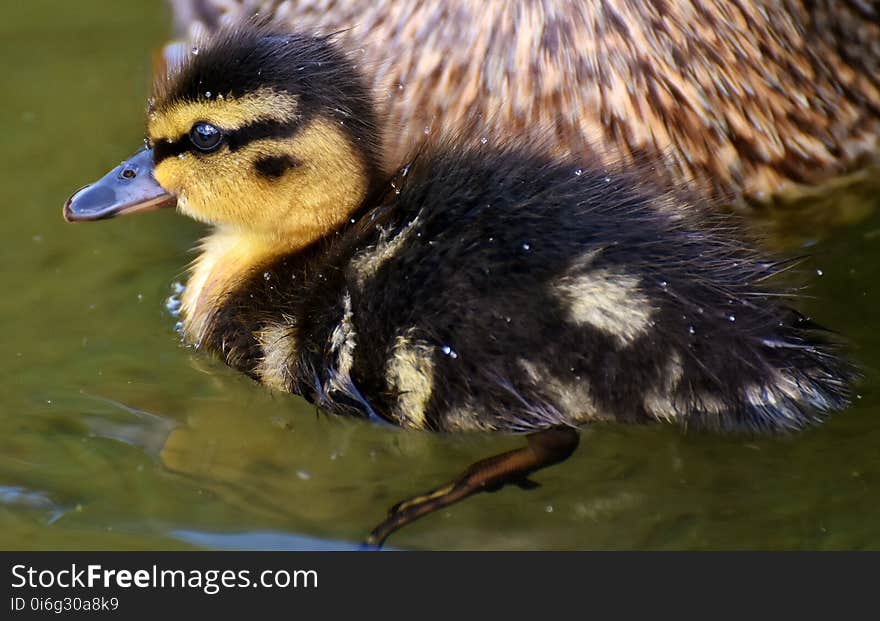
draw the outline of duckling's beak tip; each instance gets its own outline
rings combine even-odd
[[[71,207],[76,197],[82,190],[86,189],[90,185],[85,185],[74,192],[65,202],[63,208],[63,216],[65,221],[69,223],[80,221],[80,220],[74,212]]]

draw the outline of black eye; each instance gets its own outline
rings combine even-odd
[[[199,122],[194,125],[191,130],[189,136],[192,143],[197,149],[206,152],[212,151],[218,147],[222,141],[223,135],[220,129],[213,125],[203,122]]]

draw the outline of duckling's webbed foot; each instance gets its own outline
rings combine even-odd
[[[449,506],[479,492],[494,492],[508,484],[513,484],[523,489],[532,489],[540,485],[527,477],[538,470],[562,462],[572,454],[579,444],[579,431],[569,427],[555,427],[529,434],[527,446],[477,461],[469,467],[451,483],[427,493],[403,501],[390,508],[388,517],[371,532],[364,544],[369,547],[381,547],[388,536],[397,530],[428,514]]]

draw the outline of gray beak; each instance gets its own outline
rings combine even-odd
[[[68,222],[89,221],[111,218],[120,215],[153,210],[176,205],[176,198],[164,190],[153,177],[153,159],[151,149],[143,148],[99,180],[76,191],[64,204],[63,215]]]

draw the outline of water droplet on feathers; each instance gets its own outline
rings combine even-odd
[[[449,345],[445,345],[441,347],[441,351],[446,355],[450,357],[450,358],[457,359],[458,355]]]

